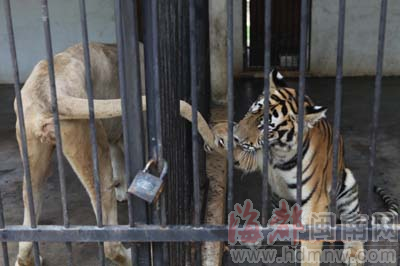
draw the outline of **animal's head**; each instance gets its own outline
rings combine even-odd
[[[283,88],[279,89],[271,90],[271,96],[269,100],[268,136],[268,140],[272,148],[273,147],[277,147],[284,150],[291,150],[297,146],[299,117],[298,114],[298,100],[296,92],[294,89]],[[311,129],[322,119],[325,118],[326,114],[327,108],[320,106],[314,105],[308,97],[306,97],[304,103],[304,111],[305,113],[303,122],[304,122],[303,132],[304,136]]]
[[[205,143],[204,146],[205,151],[209,153],[217,153],[223,156],[227,157],[228,143],[228,122],[220,122],[211,127],[214,137],[214,147],[211,147]],[[256,171],[258,166],[257,162],[253,158],[255,156],[248,156],[248,152],[244,151],[242,147],[238,146],[235,141],[234,143],[233,154],[235,167],[242,170],[246,172],[252,172]]]
[[[264,117],[264,96],[262,93],[257,99],[251,106],[248,111],[245,115],[243,119],[235,126],[234,139],[236,144],[241,147],[245,151],[252,153],[257,152],[263,148]],[[282,75],[275,69],[270,72],[270,93],[275,92],[278,88],[282,88],[286,87],[286,83],[284,80]]]
[[[271,77],[270,95],[269,99],[268,138],[271,147],[277,147],[286,150],[291,149],[297,145],[298,125],[298,101],[297,92],[293,89],[284,87],[280,87],[274,82],[274,78]],[[256,101],[252,105],[244,117],[235,127],[234,137],[237,146],[251,155],[255,154],[262,155],[264,127],[264,95],[260,95]],[[305,99],[304,134],[320,120],[325,117],[326,112],[326,108],[319,106],[315,106],[307,96]]]

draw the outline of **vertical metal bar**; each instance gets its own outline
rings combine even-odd
[[[61,138],[59,116],[58,112],[57,95],[55,81],[53,57],[50,28],[47,1],[42,1],[42,11],[43,25],[45,33],[46,50],[48,62],[48,68],[50,84],[51,100],[51,105],[55,127],[56,145],[56,151],[60,184],[61,196],[62,202],[63,218],[64,226],[68,228],[69,226],[69,218],[67,205],[66,190],[66,185],[64,169],[62,150],[62,143]]]
[[[290,42],[290,49],[292,52],[292,57],[290,69],[295,70],[297,69],[297,60],[296,58],[296,62],[294,61],[295,56],[297,58],[297,50],[293,48],[298,46],[295,43],[297,40],[296,27],[297,23],[295,17],[296,19],[296,13],[297,11],[296,6],[297,8],[297,3],[295,2],[293,2],[290,14],[292,18],[292,22],[291,25],[294,30],[291,33],[290,38],[289,36]]]
[[[69,226],[69,221],[67,205],[66,190],[66,185],[62,152],[62,145],[59,118],[57,100],[57,94],[56,90],[54,69],[53,54],[51,37],[49,17],[48,10],[47,0],[42,0],[42,14],[43,24],[45,35],[46,48],[48,64],[49,79],[51,96],[51,104],[55,128],[56,144],[56,151],[60,183],[61,197],[62,201],[63,217],[64,225],[67,229]],[[68,265],[72,265],[72,247],[71,243],[66,243],[66,247],[68,255]]]
[[[151,0],[151,5],[150,9],[151,15],[151,39],[150,37],[151,44],[152,64],[153,82],[152,80],[154,95],[154,99],[155,104],[153,110],[155,125],[153,133],[156,133],[150,137],[155,137],[155,141],[150,150],[150,156],[157,159],[160,163],[158,166],[160,171],[162,166],[161,163],[163,160],[162,132],[161,129],[161,100],[160,87],[159,64],[159,59],[158,44],[159,40],[158,35],[158,2],[155,0]],[[161,265],[165,264],[164,259],[166,259],[165,253],[163,254],[166,250],[166,246],[159,243],[153,243],[154,251],[154,261],[155,265]],[[160,214],[166,210],[160,210],[160,201],[155,204],[153,212],[154,220],[155,221],[160,224],[162,222],[161,219]],[[161,196],[161,201],[165,203],[165,195],[163,192]]]
[[[190,0],[189,5],[189,28],[190,50],[190,67],[191,89],[192,117],[192,150],[193,172],[193,187],[194,209],[194,225],[199,227],[200,223],[200,213],[201,209],[200,194],[200,185],[199,162],[198,133],[197,129],[198,125],[197,121],[198,99],[198,91],[197,68],[197,61],[196,28],[196,19],[195,0]],[[195,243],[195,264],[200,266],[201,262],[201,252],[200,243]]]
[[[152,1],[145,1],[143,4],[143,14],[145,27],[143,27],[144,33],[144,43],[146,83],[146,105],[148,106],[146,114],[147,114],[148,145],[149,155],[149,159],[154,158],[158,158],[157,141],[157,129],[158,125],[156,119],[155,101],[156,101],[155,89],[154,86],[156,81],[158,87],[159,81],[157,77],[157,81],[153,76],[153,67],[154,67],[152,42],[153,33],[152,35],[153,27],[152,28],[153,20],[153,11],[152,6],[154,5]],[[161,248],[158,243],[152,243],[153,249],[153,263],[155,266],[162,265],[165,255],[163,256]],[[161,204],[157,203],[152,208],[152,223],[157,224],[161,222],[159,213]],[[163,192],[160,198],[162,203],[165,203],[165,195]],[[158,65],[157,67],[157,74],[158,72]]]
[[[102,209],[101,196],[101,189],[99,169],[98,155],[96,135],[95,114],[94,116],[93,88],[91,74],[91,67],[89,46],[86,13],[86,7],[85,0],[79,0],[80,14],[80,18],[82,34],[82,42],[84,54],[85,68],[85,75],[86,89],[88,96],[89,121],[90,131],[90,136],[92,152],[93,174],[94,181],[95,185],[96,197],[96,219],[98,227],[103,227]],[[99,257],[101,265],[105,265],[104,243],[99,243]]]
[[[152,5],[151,6],[151,12],[152,14],[151,18],[152,22],[151,25],[152,29],[151,34],[152,38],[151,39],[151,43],[153,59],[153,81],[155,96],[155,116],[157,128],[156,136],[157,141],[157,145],[155,150],[153,151],[154,157],[161,161],[162,156],[163,152],[162,146],[161,123],[161,101],[160,97],[159,76],[159,70],[158,47],[158,25],[157,4],[157,0],[151,0]]]
[[[100,178],[99,169],[98,154],[96,136],[96,128],[95,123],[93,95],[93,90],[91,74],[91,70],[90,53],[89,48],[87,27],[86,12],[85,0],[79,0],[80,8],[80,16],[82,32],[82,42],[84,54],[85,70],[85,76],[86,88],[88,96],[89,119],[90,131],[91,146],[92,150],[93,172],[94,179],[95,183],[96,197],[97,220],[97,224],[99,227],[103,227],[101,201],[101,193]]]
[[[385,39],[386,20],[387,14],[387,0],[381,0],[381,8],[379,28],[378,47],[377,57],[376,72],[375,84],[374,97],[373,114],[373,118],[370,136],[370,150],[369,165],[368,188],[368,193],[367,206],[370,206],[372,196],[373,186],[373,180],[375,172],[376,150],[376,143],[377,133],[379,122],[380,103],[381,93],[381,86],[383,70],[384,49]],[[367,213],[371,214],[371,209],[369,208]]]
[[[268,129],[269,105],[269,94],[270,82],[269,77],[271,60],[270,56],[271,44],[271,14],[272,0],[265,0],[264,21],[264,115],[263,113],[264,120],[263,151],[264,155],[263,160],[263,169],[262,192],[262,225],[266,226],[268,219],[268,212],[269,200],[268,177],[269,154]]]
[[[233,142],[234,110],[234,88],[233,65],[233,0],[227,0],[227,78],[228,110],[228,188],[227,207],[228,213],[233,210],[233,185],[234,170],[233,147]]]
[[[297,188],[296,201],[301,207],[302,199],[302,162],[303,140],[304,118],[304,105],[305,83],[305,75],[307,60],[306,56],[307,50],[307,38],[308,6],[308,0],[301,0],[301,27],[300,50],[300,71],[298,95],[298,123],[297,156]]]
[[[243,64],[242,66],[243,70],[247,70],[247,61],[246,57],[247,45],[246,39],[247,41],[247,27],[246,23],[247,17],[246,0],[242,0],[242,29],[243,33],[242,36],[243,58]]]
[[[9,260],[8,247],[7,242],[2,242],[2,247],[3,261],[3,265],[5,266],[9,266]],[[0,229],[4,229],[5,227],[4,211],[3,206],[3,202],[1,192],[0,194]]]
[[[115,6],[116,28],[118,52],[119,78],[122,109],[123,136],[124,140],[125,170],[128,183],[130,183],[130,179],[135,172],[139,167],[143,167],[144,159],[143,154],[144,154],[142,142],[144,138],[142,124],[142,110],[139,67],[140,64],[138,60],[139,54],[137,40],[136,9],[135,2],[123,2],[120,0],[115,0]],[[135,227],[135,219],[141,222],[146,222],[145,205],[139,205],[144,203],[138,199],[134,199],[131,195],[128,196],[129,222],[130,227]],[[141,247],[133,246],[131,249],[131,256],[133,264],[149,265],[148,248],[148,244],[141,244]],[[127,16],[131,16],[129,12],[134,12],[131,21],[123,21],[122,11],[127,12]],[[127,53],[136,61],[127,66],[125,61]],[[134,203],[137,203],[137,211],[134,217],[133,208]],[[125,36],[124,33],[129,31],[132,30],[130,36]],[[128,29],[127,23],[132,24],[132,29]],[[132,86],[132,90],[128,90],[128,86]],[[132,73],[133,75],[127,76],[127,73]],[[129,51],[126,45],[130,44]],[[132,156],[136,155],[134,162]],[[124,4],[124,10],[121,9]],[[126,8],[133,10],[125,10]],[[128,68],[131,71],[127,72]],[[128,84],[128,77],[130,82]]]
[[[332,185],[330,193],[330,212],[336,213],[336,191],[337,187],[338,165],[338,157],[339,147],[340,133],[341,117],[342,95],[342,87],[343,65],[344,38],[345,22],[345,8],[346,0],[340,0],[339,3],[338,33],[337,46],[337,68],[336,73],[335,96],[334,123],[333,132],[333,156],[332,179]]]
[[[19,123],[22,146],[22,156],[24,171],[24,176],[25,186],[27,194],[30,219],[31,227],[36,229],[36,222],[35,209],[32,190],[30,167],[28,155],[27,139],[26,134],[24,115],[21,96],[20,87],[20,81],[18,64],[16,50],[13,26],[10,2],[10,0],[4,0],[4,4],[6,17],[7,29],[9,40],[9,45],[13,69],[14,87],[16,99],[18,116],[18,123]],[[35,266],[40,266],[39,246],[37,242],[33,242],[33,250],[34,260]]]
[[[131,175],[130,171],[130,167],[128,166],[131,161],[129,149],[128,144],[128,135],[129,137],[127,126],[126,127],[127,121],[127,113],[126,90],[125,67],[125,58],[124,51],[123,34],[121,12],[121,0],[116,0],[115,3],[116,22],[117,30],[116,28],[117,36],[118,55],[119,75],[119,79],[121,95],[122,114],[123,132],[125,156],[126,175],[129,176]],[[133,227],[134,226],[133,217],[133,213],[128,212],[129,218],[129,225]],[[132,204],[128,197],[128,206]]]
[[[191,90],[192,116],[192,144],[193,174],[194,208],[194,223],[196,226],[200,225],[200,201],[199,178],[199,164],[198,159],[199,155],[198,144],[197,118],[198,102],[198,97],[197,93],[198,89],[197,73],[196,42],[196,23],[195,4],[195,0],[190,0],[189,12],[190,30],[190,50]]]

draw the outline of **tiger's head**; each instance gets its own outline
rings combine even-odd
[[[270,148],[277,150],[284,153],[291,151],[296,151],[298,130],[298,109],[297,92],[293,89],[284,87],[280,87],[274,82],[274,78],[270,78],[271,81],[269,103],[268,132],[268,139]],[[264,132],[264,95],[260,95],[257,100],[253,103],[244,117],[234,128],[234,138],[237,149],[242,150],[244,158],[248,161],[258,162],[259,168],[262,165]],[[308,97],[305,97],[304,108],[305,106],[304,127],[304,135],[321,119],[325,117],[327,109],[323,107],[314,105]]]

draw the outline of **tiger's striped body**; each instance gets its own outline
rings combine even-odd
[[[286,88],[279,88],[271,81],[269,104],[268,134],[269,146],[269,182],[273,195],[273,202],[276,207],[279,199],[285,199],[290,202],[296,202],[297,144],[298,115],[297,94],[294,89]],[[333,146],[332,127],[325,117],[326,108],[314,105],[310,98],[306,97],[304,104],[305,110],[303,140],[302,181],[302,208],[303,212],[302,219],[303,224],[311,224],[311,213],[328,212],[332,180]],[[257,171],[262,171],[263,162],[264,98],[262,94],[253,104],[243,119],[234,128],[235,149],[234,153],[236,165],[243,170],[248,172]],[[338,215],[347,220],[341,222],[354,223],[364,218],[360,217],[358,187],[356,181],[351,171],[345,167],[343,152],[343,142],[340,137],[339,145],[337,196],[337,205]],[[389,211],[380,215],[387,223],[392,218],[398,215],[396,203],[385,200],[385,204],[390,202]],[[363,244],[357,241],[345,242],[345,248],[354,256],[363,249]],[[316,243],[302,242],[303,247],[321,250],[322,243]],[[310,262],[306,251],[304,265],[319,265],[319,261]],[[356,262],[345,262],[349,265],[363,265]]]

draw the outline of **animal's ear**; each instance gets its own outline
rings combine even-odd
[[[307,106],[305,110],[305,120],[304,118],[305,125],[309,127],[310,128],[312,128],[317,122],[326,117],[327,108],[322,106]]]
[[[287,85],[282,74],[275,68],[270,72],[269,76],[270,84],[270,91],[274,89],[282,88],[283,87],[287,87]]]

